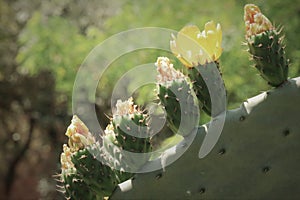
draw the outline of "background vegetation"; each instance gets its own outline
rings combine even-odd
[[[64,133],[72,115],[71,105],[72,89],[77,70],[90,51],[99,43],[112,35],[129,29],[149,26],[162,27],[177,30],[188,24],[197,24],[201,30],[205,22],[212,20],[221,24],[223,31],[223,45],[224,50],[221,60],[223,76],[228,93],[228,108],[235,108],[245,99],[257,94],[257,90],[265,90],[271,88],[257,76],[256,69],[250,66],[245,46],[241,45],[244,39],[243,7],[245,3],[256,3],[270,19],[277,25],[283,25],[286,33],[287,54],[291,61],[290,77],[300,75],[300,45],[298,37],[300,33],[300,0],[270,0],[266,1],[258,0],[249,1],[233,0],[221,1],[187,0],[183,1],[167,0],[163,1],[157,0],[148,1],[132,0],[93,0],[89,1],[67,0],[50,0],[46,1],[30,0],[0,0],[0,164],[0,199],[62,199],[61,195],[55,191],[55,182],[52,176],[59,171],[59,154],[66,139]],[[104,114],[111,114],[110,101],[110,96],[115,82],[129,69],[137,65],[150,62],[155,62],[157,56],[166,55],[164,51],[144,50],[123,56],[114,62],[106,73],[105,77],[100,80],[96,96],[97,106],[100,122],[105,126],[108,120]],[[137,102],[141,105],[154,99],[154,95],[146,91],[152,86],[137,91]]]

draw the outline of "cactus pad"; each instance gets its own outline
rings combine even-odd
[[[213,150],[203,159],[198,159],[198,153],[209,124],[199,127],[197,135],[193,143],[183,156],[172,164],[165,168],[165,172],[161,171],[155,171],[150,173],[137,175],[132,182],[133,187],[131,191],[123,192],[118,188],[114,193],[111,199],[163,199],[167,197],[171,199],[264,199],[299,199],[300,195],[299,191],[300,187],[300,160],[298,154],[300,150],[300,128],[298,115],[300,112],[299,100],[300,102],[300,77],[289,81],[281,87],[261,94],[248,100],[239,109],[228,111],[226,117],[225,125],[221,136]]]

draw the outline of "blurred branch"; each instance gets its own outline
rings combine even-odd
[[[16,169],[18,165],[18,164],[24,156],[27,150],[29,149],[32,138],[35,123],[35,119],[31,116],[30,115],[29,128],[29,133],[26,141],[22,148],[20,149],[18,154],[16,154],[16,155],[10,164],[8,168],[8,171],[5,178],[5,195],[8,197],[10,194],[13,182],[14,182]]]

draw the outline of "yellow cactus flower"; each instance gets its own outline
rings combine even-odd
[[[267,17],[262,14],[260,10],[256,5],[252,4],[246,4],[244,8],[244,18],[246,29],[246,38],[248,38],[252,36],[252,35],[256,35],[266,31],[273,30],[274,28],[272,24]]]
[[[185,27],[179,31],[176,38],[173,34],[172,37],[173,38],[170,42],[170,46],[171,50],[184,65],[191,68],[200,64],[202,65],[208,62],[216,61],[221,55],[222,51],[221,42],[222,44],[222,32],[220,24],[215,25],[214,21],[210,21],[205,24],[204,30],[201,32],[198,27],[194,25],[190,25]]]

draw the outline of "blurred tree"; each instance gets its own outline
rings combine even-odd
[[[21,177],[29,177],[23,169],[18,168],[21,162],[31,164],[35,157],[41,153],[36,153],[24,159],[34,144],[39,144],[36,148],[40,148],[44,141],[50,140],[53,149],[57,148],[58,140],[56,125],[65,126],[66,114],[66,109],[65,102],[56,103],[55,96],[56,94],[54,89],[55,81],[51,72],[47,71],[41,71],[35,76],[22,75],[17,71],[18,65],[15,59],[20,47],[17,42],[19,32],[23,29],[33,10],[37,9],[39,5],[38,1],[34,2],[24,1],[0,1],[0,56],[0,92],[1,96],[0,103],[0,124],[1,130],[0,139],[1,143],[0,150],[0,162],[4,163],[0,168],[1,186],[0,190],[3,198],[9,195],[17,177],[21,176],[15,172],[23,173]],[[39,127],[43,129],[44,136],[38,139],[39,143],[35,142],[34,137],[41,134],[41,131],[37,132]],[[46,153],[50,153],[49,149]]]
[[[48,191],[44,184],[40,189],[44,191],[52,192],[52,198],[59,198],[55,189],[52,177],[57,171],[56,165],[64,138],[63,134],[70,119],[70,99],[75,73],[83,59],[96,41],[97,36],[104,20],[100,20],[117,12],[119,3],[92,1],[84,6],[76,1],[54,1],[0,0],[0,117],[0,162],[5,164],[0,165],[0,188],[1,198],[8,198],[17,199],[24,198],[36,199],[39,195],[37,186],[42,178],[50,179],[50,190]]]

